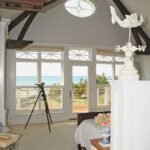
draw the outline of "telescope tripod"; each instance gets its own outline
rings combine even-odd
[[[44,87],[44,83],[40,83],[42,84],[36,84],[40,89],[38,96],[32,110],[29,117],[25,126],[25,129],[27,127],[31,117],[34,111],[36,105],[40,97],[43,97],[44,104],[46,116],[47,118],[48,128],[50,133],[51,132],[50,123],[52,124],[52,120],[48,106],[47,98],[45,92]]]

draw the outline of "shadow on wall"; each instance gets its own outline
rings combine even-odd
[[[0,121],[0,133],[4,131],[4,127],[2,123]]]
[[[150,56],[141,55],[137,55],[135,58],[135,66],[138,70],[140,75],[140,80],[150,80]]]

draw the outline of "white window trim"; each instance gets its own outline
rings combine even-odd
[[[62,69],[63,67],[63,60],[55,60],[43,59],[42,60],[41,55],[42,54],[38,53],[38,58],[36,59],[30,59],[20,58],[16,58],[16,62],[15,60],[16,64],[18,62],[25,62],[29,63],[32,62],[37,63],[37,83],[40,83],[41,79],[41,64],[42,62],[49,63],[61,63]],[[14,109],[15,107],[15,113],[16,115],[25,114],[29,113],[30,110],[16,110],[15,106]],[[64,110],[64,99],[62,99],[62,108],[60,109],[51,109],[52,112],[63,112]],[[61,85],[52,86],[50,85],[45,86],[45,88],[52,87],[61,87],[64,91],[64,78]],[[36,86],[16,86],[16,88],[33,88]],[[35,114],[42,114],[43,112],[44,111],[40,108],[41,109],[35,110]],[[62,98],[64,98],[64,92],[61,94],[63,94]],[[16,99],[16,93],[15,95],[15,101]]]

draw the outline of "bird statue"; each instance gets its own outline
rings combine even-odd
[[[138,50],[140,51],[144,51],[146,47],[147,46],[140,46],[140,45],[137,47],[131,43],[131,28],[135,28],[136,27],[141,26],[144,21],[143,17],[141,14],[139,19],[136,13],[134,13],[130,15],[125,15],[125,19],[123,20],[122,20],[117,16],[115,8],[112,6],[110,6],[111,18],[112,24],[115,24],[117,22],[120,27],[124,28],[128,28],[129,30],[129,38],[127,44],[123,46],[117,45],[115,50],[117,51],[121,51],[120,50],[124,52],[126,57],[126,60],[123,67],[120,72],[119,79],[122,80],[139,80],[139,76],[135,67],[134,68],[133,58],[134,52]]]
[[[144,16],[140,15],[140,19],[138,21],[138,17],[136,13],[134,13],[130,15],[125,15],[126,18],[123,20],[122,20],[117,16],[115,8],[112,6],[110,6],[110,9],[112,17],[111,20],[112,18],[112,24],[115,24],[117,22],[119,25],[120,26],[123,28],[132,28],[136,27],[141,26],[144,21],[143,17]]]

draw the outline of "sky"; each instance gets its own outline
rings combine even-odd
[[[36,63],[32,62],[27,63],[21,62],[17,62],[16,73],[17,76],[36,76],[37,74],[37,68]],[[59,63],[42,63],[42,76],[61,76],[61,64]],[[112,65],[108,64],[97,64],[96,67],[96,75],[98,75],[104,73],[105,73],[106,76],[111,76],[112,74]],[[73,76],[88,76],[88,66],[73,66],[72,70]],[[121,67],[121,65],[116,65],[116,75],[118,75],[120,71]]]
[[[16,75],[19,76],[36,76],[37,74],[37,68],[36,63],[31,62],[27,63],[21,62],[17,62],[16,71]],[[49,76],[47,75],[54,76],[60,76],[61,74],[61,64],[57,63],[42,63],[42,75],[45,76]]]

